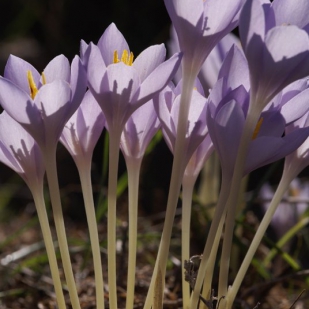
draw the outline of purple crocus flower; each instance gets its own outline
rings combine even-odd
[[[284,157],[299,147],[305,140],[309,133],[309,129],[298,129],[282,137],[286,124],[284,118],[280,113],[275,111],[271,112],[263,112],[249,144],[244,170],[244,175],[257,168],[280,159]],[[225,103],[220,102],[215,109],[210,96],[210,103],[207,122],[211,138],[219,155],[222,167],[230,176],[233,173],[240,140],[243,131],[246,115],[248,108],[248,101],[243,101],[243,96],[241,88],[237,88],[230,93],[229,101]]]
[[[185,153],[183,153],[183,168],[185,168],[194,152],[204,139],[208,132],[206,124],[206,120],[207,100],[204,96],[203,88],[198,80],[196,80],[195,89],[193,92],[191,101],[193,105],[190,107],[188,121],[186,137],[186,146]],[[178,117],[180,105],[180,101],[182,82],[180,81],[176,87],[171,83],[160,93],[159,97],[154,99],[154,105],[161,123],[164,138],[172,153],[174,153],[175,144],[177,132]]]
[[[45,171],[41,152],[37,144],[31,136],[22,126],[13,119],[4,111],[0,114],[0,161],[12,169],[21,176],[32,191],[36,186],[42,188]]]
[[[89,87],[102,109],[105,115],[109,130],[116,128],[121,131],[131,114],[139,107],[148,101],[161,90],[162,90],[174,75],[178,68],[181,58],[180,54],[175,55],[168,60],[164,62],[166,51],[163,44],[149,47],[145,50],[133,61],[133,56],[124,37],[119,31],[113,23],[105,31],[99,41],[97,46],[92,43],[87,47],[83,42],[81,48],[83,61],[87,67]]]
[[[87,91],[80,105],[76,111],[68,121],[64,128],[59,141],[64,145],[71,155],[78,166],[84,162],[84,161],[91,162],[93,151],[96,144],[101,134],[105,124],[105,118],[103,113],[97,102],[89,90]]]
[[[264,108],[267,103],[281,90],[286,86],[296,80],[309,75],[309,40],[308,33],[299,27],[305,26],[303,21],[294,25],[287,22],[294,22],[299,14],[308,16],[309,12],[309,6],[303,3],[302,8],[299,8],[299,2],[283,1],[275,1],[272,8],[269,1],[255,0],[247,0],[242,10],[240,17],[239,26],[241,42],[249,64],[251,85],[251,100],[254,105],[258,105],[260,111]],[[296,15],[285,20],[287,10],[289,10],[289,15]],[[302,9],[306,12],[299,13]],[[297,6],[292,10],[291,6]]]
[[[40,75],[34,67],[25,61],[15,56],[10,56],[6,65],[4,74],[4,78],[0,78],[0,102],[4,109],[32,135],[42,149],[46,149],[50,147],[55,147],[65,124],[78,107],[84,95],[86,88],[86,76],[82,64],[77,56],[74,58],[71,67],[67,58],[61,55],[51,61]]]
[[[178,36],[180,49],[184,54],[183,67],[185,75],[193,71],[197,75],[203,63],[213,48],[223,37],[237,26],[239,12],[242,6],[243,0],[227,1],[229,0],[211,0],[207,1],[195,0],[165,0],[165,5],[169,14]]]

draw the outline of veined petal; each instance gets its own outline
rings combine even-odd
[[[309,97],[309,89],[306,89],[295,96],[284,105],[283,106],[281,110],[282,115],[285,119],[286,125],[287,125],[302,117],[309,109],[308,99]]]
[[[93,93],[104,113],[109,129],[114,125],[118,127],[118,128],[125,124],[128,118],[137,107],[133,106],[132,101],[133,94],[138,91],[140,83],[138,72],[133,67],[125,65],[125,64],[122,62],[108,66],[100,87],[99,93]]]
[[[141,82],[143,82],[147,76],[159,66],[165,59],[166,54],[166,50],[163,43],[159,45],[151,46],[143,51],[134,61],[133,63],[133,67],[139,72]]]
[[[89,56],[87,70],[87,76],[90,89],[92,89],[94,93],[99,93],[100,91],[101,85],[106,69],[101,53],[98,47],[92,43],[91,42],[88,48],[89,50]],[[98,68],[103,68],[101,69]]]
[[[32,117],[37,118],[37,114],[33,113],[32,109],[33,103],[29,95],[23,90],[11,82],[11,81],[4,78],[0,78],[0,102],[2,106],[12,118],[21,123],[30,124]]]
[[[163,89],[172,78],[175,74],[180,64],[181,58],[181,54],[175,54],[169,59],[161,64],[143,81],[141,85],[138,93],[134,96],[134,100],[139,106],[148,101],[157,93]]]
[[[238,47],[234,45],[229,51],[226,56],[219,72],[218,79],[225,77],[226,81],[225,88],[232,90],[236,88],[241,85],[243,85],[247,91],[250,87],[250,78],[248,64],[244,55],[242,51]]]
[[[97,45],[102,55],[103,60],[106,66],[113,63],[114,52],[117,51],[118,55],[122,55],[123,51],[126,50],[130,53],[129,47],[124,37],[120,31],[119,31],[114,23],[112,23],[105,31],[99,40]]]
[[[79,57],[75,56],[73,60],[71,65],[70,84],[72,92],[71,102],[72,104],[72,108],[71,113],[73,114],[80,104],[85,94],[87,86],[87,77],[86,72],[83,66]]]
[[[47,66],[45,68],[43,72],[45,76],[46,80],[46,83],[50,83],[57,79],[62,80],[63,80],[69,83],[70,81],[70,77],[71,71],[70,64],[67,58],[63,55],[59,55],[49,62]]]
[[[272,8],[274,12],[276,23],[277,25],[281,25],[288,24],[295,25],[303,29],[308,32],[309,30],[309,2],[306,0],[275,0],[272,4]]]
[[[35,84],[38,85],[40,80],[40,75],[34,67],[29,63],[18,57],[11,55],[10,55],[6,64],[4,72],[4,77],[25,91],[25,92],[30,94],[29,82],[27,76],[27,71],[31,71]]]
[[[68,83],[62,80],[56,80],[53,82],[42,86],[40,90],[35,98],[35,103],[36,107],[40,110],[45,132],[44,138],[42,141],[42,133],[41,135],[42,128],[33,128],[32,135],[41,147],[46,146],[46,143],[51,144],[56,144],[66,123],[71,115],[70,110],[71,106],[70,105],[71,91],[70,87]],[[35,130],[39,131],[41,132],[36,132]]]

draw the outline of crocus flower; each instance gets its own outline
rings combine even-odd
[[[65,309],[66,307],[60,278],[58,265],[54,246],[44,201],[43,186],[45,170],[42,154],[38,145],[30,134],[18,123],[13,119],[4,110],[0,116],[0,161],[9,167],[21,176],[28,186],[32,194],[37,212],[40,224],[50,266],[51,273],[55,289],[56,296],[59,309]]]
[[[86,90],[86,76],[85,71],[80,60],[77,56],[74,58],[71,67],[66,57],[60,55],[52,60],[44,70],[41,76],[30,64],[17,57],[10,56],[5,68],[4,78],[0,78],[0,103],[10,116],[22,125],[36,141],[41,149],[46,170],[49,188],[59,246],[73,309],[80,309],[77,291],[69,254],[62,210],[60,193],[58,181],[56,159],[56,147],[63,129],[66,123],[79,106]]]
[[[192,98],[192,107],[190,107],[189,114],[186,137],[186,145],[185,152],[182,154],[183,158],[183,168],[186,167],[192,155],[204,139],[208,131],[206,124],[207,99],[202,95],[204,94],[203,89],[198,79],[196,82],[196,90],[193,91]],[[180,100],[182,84],[181,80],[176,87],[171,83],[167,86],[165,90],[160,93],[158,97],[154,99],[154,105],[161,123],[164,138],[171,152],[174,153],[177,131],[178,117],[180,105]]]
[[[180,63],[181,56],[178,54],[164,62],[166,52],[163,44],[149,47],[145,50],[134,60],[127,43],[122,35],[113,23],[105,31],[99,41],[97,46],[92,43],[87,47],[82,42],[82,53],[83,61],[87,67],[89,87],[102,109],[105,115],[109,130],[113,128],[122,128],[130,116],[137,108],[151,99],[156,94],[165,87],[174,75]]]
[[[263,112],[250,142],[246,159],[244,170],[244,175],[257,168],[280,159],[284,157],[299,147],[305,140],[309,132],[309,130],[303,129],[298,129],[293,132],[282,137],[286,124],[284,119],[280,112]],[[210,100],[210,106],[207,121],[210,135],[220,158],[222,169],[227,170],[231,176],[233,172],[239,144],[245,121],[247,106],[248,103],[242,101],[237,87],[236,91],[231,93],[230,101],[215,110],[211,111],[212,101]]]
[[[165,5],[177,33],[180,49],[184,54],[183,64],[184,74],[189,74],[189,71],[194,71],[196,75],[199,71],[203,63],[213,48],[223,37],[237,26],[239,13],[243,0],[230,1],[226,0],[212,0],[208,1],[194,0],[165,0]]]
[[[87,91],[79,107],[69,120],[64,128],[59,141],[64,145],[74,159],[79,173],[82,189],[89,232],[94,264],[96,295],[97,308],[104,308],[104,298],[102,294],[104,287],[102,265],[100,252],[100,248],[93,196],[91,178],[91,162],[94,148],[103,130],[105,122],[105,118],[102,111],[90,91]]]
[[[84,161],[91,163],[93,151],[96,144],[101,134],[105,124],[105,118],[103,113],[97,102],[89,90],[87,91],[80,105],[76,111],[68,121],[64,128],[59,141],[65,146],[75,161],[77,165],[83,164]]]
[[[138,200],[139,182],[141,163],[147,147],[153,137],[159,129],[160,124],[153,105],[153,101],[151,100],[137,109],[130,117],[127,122],[121,135],[120,146],[126,162],[128,177],[129,205],[128,204],[129,224],[129,228],[128,232],[129,236],[128,251],[128,265],[127,288],[126,308],[133,308],[134,302],[135,277],[136,263],[137,237]]]
[[[4,109],[31,134],[40,146],[45,149],[49,147],[55,147],[65,124],[78,107],[84,95],[86,88],[86,76],[82,65],[77,55],[74,59],[71,66],[65,56],[61,55],[52,60],[46,67],[41,76],[34,67],[25,61],[15,56],[10,56],[6,65],[4,74],[4,78],[0,78],[0,102]]]
[[[275,1],[273,10],[277,13],[271,13],[270,1],[254,0],[247,0],[242,10],[240,17],[239,27],[241,42],[249,64],[251,84],[251,101],[258,106],[260,112],[270,100],[281,90],[286,86],[296,80],[304,77],[309,74],[309,40],[308,33],[300,28],[302,24],[289,24],[289,22],[295,22],[297,18],[291,17],[285,20],[287,10],[291,16],[297,15],[309,16],[308,5],[304,4],[299,9],[299,2],[279,1]],[[299,13],[302,9],[305,12]],[[295,5],[295,9],[290,8]],[[283,10],[282,6],[286,6]]]

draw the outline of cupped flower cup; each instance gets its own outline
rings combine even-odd
[[[110,306],[115,309],[117,308],[116,258],[116,200],[117,178],[120,137],[126,122],[135,110],[150,100],[161,91],[174,76],[180,64],[181,58],[181,54],[176,54],[164,62],[166,51],[163,44],[152,46],[146,49],[135,59],[125,39],[115,25],[111,24],[104,32],[97,45],[82,42],[81,47],[81,53],[84,65],[87,69],[88,83],[90,89],[100,106],[106,118],[107,129],[109,132],[109,169],[108,192],[108,278]]]
[[[0,78],[0,103],[9,115],[23,126],[35,140],[41,149],[46,170],[55,223],[56,227],[59,245],[72,305],[74,309],[80,308],[75,282],[70,259],[63,217],[58,181],[56,159],[56,147],[62,131],[66,123],[79,106],[85,93],[87,83],[85,71],[78,56],[74,58],[71,65],[66,57],[60,55],[53,59],[46,67],[41,75],[37,71],[31,64],[15,56],[10,56],[6,65],[4,74],[4,78]]]
[[[32,194],[37,212],[47,253],[56,295],[57,302],[59,309],[64,309],[66,308],[59,271],[57,260],[45,204],[43,190],[44,177],[45,171],[42,154],[38,145],[29,133],[18,123],[13,119],[4,111],[0,114],[0,161],[9,167],[21,176],[28,186]]]
[[[133,308],[134,304],[135,281],[136,265],[137,237],[138,199],[139,186],[140,170],[142,161],[147,147],[154,136],[157,133],[160,126],[160,121],[159,121],[153,105],[153,99],[140,107],[132,114],[125,125],[121,136],[120,147],[126,162],[128,174],[128,188],[129,194],[128,217],[128,266],[127,287],[126,308],[128,309]]]
[[[76,111],[68,121],[64,128],[59,141],[64,145],[71,155],[75,162],[79,173],[82,189],[85,207],[92,250],[95,276],[96,298],[96,305],[98,309],[104,309],[104,288],[102,264],[96,216],[95,211],[91,178],[91,167],[93,152],[96,144],[103,130],[105,123],[105,118],[103,113],[97,102],[89,90],[87,91],[80,105]]]
[[[307,1],[301,1],[293,2],[288,0],[271,2],[267,0],[247,0],[244,5],[240,17],[239,25],[240,37],[244,51],[248,61],[250,71],[251,89],[251,104],[258,105],[261,109],[282,89],[294,81],[309,75],[309,45],[308,28],[309,17],[308,17],[309,7]]]

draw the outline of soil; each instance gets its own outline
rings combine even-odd
[[[0,224],[0,309],[53,309],[57,308],[54,291],[38,223],[30,212],[24,212]],[[277,274],[270,279],[263,279],[254,268],[250,269],[235,304],[235,308],[251,309],[255,308],[264,309],[309,309],[308,293],[304,292],[300,297],[302,290],[308,286],[309,270],[303,270],[296,272],[289,269],[285,263],[278,259],[271,270]],[[71,257],[82,309],[95,309],[95,294],[94,275],[87,231],[87,227],[84,222],[76,222],[66,218],[66,227],[70,245]],[[142,308],[151,278],[159,238],[163,223],[164,213],[141,219],[139,229],[139,247],[137,257],[135,308]],[[181,308],[181,274],[183,270],[180,264],[179,225],[179,220],[177,216],[171,247],[171,252],[166,279],[166,288],[164,294],[164,308]],[[123,221],[118,227],[118,298],[119,309],[125,308],[126,292],[126,264],[127,224]],[[103,265],[106,265],[106,225],[103,221],[99,226]],[[65,296],[67,304],[67,308],[71,308],[67,290],[64,283]],[[108,307],[108,288],[106,285],[104,294],[107,309]],[[193,250],[200,250],[193,237],[192,246]],[[266,248],[262,245],[257,255],[261,255]],[[250,239],[243,238],[243,244],[249,243]],[[104,277],[108,278],[104,267]],[[63,274],[60,268],[62,279],[64,284]],[[246,237],[252,237],[247,232]]]

